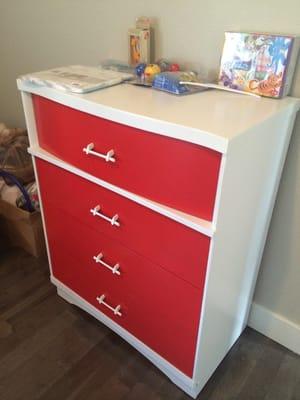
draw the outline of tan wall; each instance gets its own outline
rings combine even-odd
[[[199,69],[204,76],[214,77],[217,70],[223,42],[223,31],[228,30],[252,30],[300,34],[300,0],[229,0],[225,1],[179,0],[125,0],[51,0],[47,1],[31,0],[0,0],[0,47],[1,51],[0,72],[0,119],[11,125],[24,125],[24,121],[19,96],[16,90],[15,79],[17,75],[49,67],[77,63],[96,64],[102,59],[110,57],[121,59],[127,59],[127,29],[134,24],[135,16],[144,15],[156,18],[155,41],[157,58],[162,56],[185,63],[189,67]],[[300,285],[300,147],[300,122],[298,118],[291,144],[270,229],[254,301],[260,304],[300,325],[299,289]],[[300,98],[300,68],[298,63],[292,94]]]

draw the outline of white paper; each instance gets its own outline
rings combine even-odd
[[[127,80],[132,79],[132,74],[122,72],[103,69],[96,67],[83,66],[79,65],[72,66],[61,67],[48,70],[25,75],[20,77],[21,80],[41,86],[49,86],[60,90],[73,92],[76,93],[83,93],[92,91],[117,84]]]

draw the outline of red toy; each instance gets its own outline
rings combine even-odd
[[[180,69],[180,68],[179,64],[175,63],[174,63],[170,65],[169,70],[169,71],[174,72],[179,71]]]

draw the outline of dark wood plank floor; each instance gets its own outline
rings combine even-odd
[[[47,260],[37,260],[19,249],[0,249],[0,400],[30,400],[34,399],[49,400],[107,400],[182,400],[190,398],[173,384],[149,362],[125,342],[94,319],[57,296],[54,286],[49,283]],[[300,400],[300,357],[251,329],[247,329],[222,363],[199,396],[198,400],[232,400],[236,399],[271,400]]]

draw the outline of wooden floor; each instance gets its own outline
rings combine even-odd
[[[182,400],[190,398],[173,384],[149,362],[125,342],[94,319],[78,309],[68,304],[57,296],[55,288],[49,282],[46,260],[38,261],[21,250],[3,249],[0,254],[0,400],[31,400],[35,399],[50,400],[117,400]],[[248,328],[224,360],[199,396],[198,400],[249,400],[300,400],[300,357],[254,331]]]

